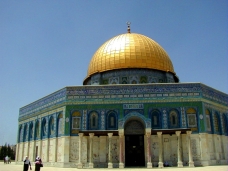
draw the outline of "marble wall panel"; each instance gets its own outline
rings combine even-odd
[[[81,160],[82,163],[87,163],[87,138],[89,137],[84,137],[86,136],[82,137],[82,141],[81,148],[82,146]]]
[[[28,149],[29,151],[28,146],[28,142],[25,142],[24,145],[23,154],[23,158],[24,160],[25,156],[28,156]]]
[[[183,158],[182,156],[183,163],[184,165],[188,165],[189,157],[188,146],[187,135],[185,134],[181,134],[181,138],[182,148],[182,154]]]
[[[47,147],[48,149],[47,145],[47,141],[49,140],[44,140],[43,139],[42,144],[41,157],[42,161],[47,162]]]
[[[23,159],[23,143],[20,143],[19,146],[19,152],[18,157],[18,161],[22,161]]]
[[[62,159],[63,154],[64,156],[63,151],[63,147],[62,138],[58,138],[57,145],[58,146],[57,151],[57,162],[63,162]]]
[[[51,140],[50,138],[49,143],[48,151],[49,157],[48,156],[49,162],[52,162],[54,158],[53,153],[54,146],[53,145],[54,140],[52,138]]]
[[[33,141],[29,143],[29,155],[28,155],[30,160],[33,161],[34,161],[34,154],[35,156],[34,151],[34,141]]]
[[[208,134],[208,149],[210,157],[209,159],[211,160],[215,160],[214,149],[214,144],[213,139],[211,134]]]
[[[115,163],[119,163],[119,143],[118,136],[113,136],[112,139],[112,151],[111,149],[112,157],[112,162]]]
[[[100,147],[99,143],[100,145],[100,141],[99,137],[95,136],[93,138],[93,160],[95,163],[100,162],[100,157],[99,159],[100,156],[99,155]]]
[[[170,145],[170,136],[168,135],[163,135],[163,161],[170,161],[170,156],[171,152]],[[152,152],[153,154],[153,151]]]
[[[158,161],[159,157],[159,149],[158,136],[156,135],[152,135],[151,140],[151,153],[152,151],[151,155],[153,163],[155,161],[159,162]],[[145,142],[144,147],[146,147],[146,143]],[[146,142],[146,139],[143,141]]]
[[[195,137],[197,136],[194,137],[191,139],[192,151],[193,160],[195,161],[196,159],[196,161],[200,160],[201,154],[200,144],[199,137]],[[203,146],[202,144],[201,146]],[[205,144],[204,146],[206,146]]]
[[[219,160],[223,159],[223,155],[221,147],[222,143],[221,145],[221,139],[220,141],[221,136],[219,135],[215,135],[213,136],[214,142],[216,145],[215,145],[216,159]]]
[[[108,143],[106,138],[108,137],[106,136],[100,136],[99,140],[100,138],[99,149],[100,149],[99,152],[100,162],[107,162],[107,155],[106,157],[107,151],[107,143]]]
[[[78,136],[76,137],[71,137],[70,144],[70,154],[69,158],[70,162],[74,162],[78,163],[79,161],[79,138]]]
[[[177,151],[177,136],[173,134],[172,137],[171,135],[169,140],[170,140],[169,146],[170,145],[169,147],[170,149],[170,157],[169,159],[170,163],[172,166],[176,166],[177,164],[177,158],[178,160]],[[172,147],[171,149],[170,147]]]

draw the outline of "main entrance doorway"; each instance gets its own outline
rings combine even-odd
[[[144,135],[126,135],[125,138],[125,163],[126,167],[135,166],[145,166],[144,146]]]
[[[132,120],[128,122],[127,123],[125,126],[125,166],[128,167],[140,167],[145,166],[145,162],[144,143],[144,127],[142,123],[140,121],[136,120]]]

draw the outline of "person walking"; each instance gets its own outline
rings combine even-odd
[[[43,164],[41,159],[38,155],[37,158],[35,160],[35,171],[40,171],[40,168],[43,167]]]
[[[5,158],[5,162],[7,165],[8,163],[9,165],[8,160],[9,159],[7,155]]]
[[[24,161],[24,164],[23,171],[28,171],[30,165],[30,171],[31,169],[31,164],[29,158],[28,160],[28,156],[27,155]]]

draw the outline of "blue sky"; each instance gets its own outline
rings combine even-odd
[[[79,0],[48,0],[50,1],[41,0],[37,1],[25,0],[18,1],[8,0],[6,1],[0,1],[0,112],[0,146],[5,143],[16,144],[19,108],[67,86],[81,85],[87,73],[88,64],[95,51],[107,40],[119,34],[126,33],[127,29],[126,22],[131,21],[131,31],[146,35],[159,43],[166,51],[169,55],[173,63],[175,71],[179,77],[181,82],[200,82],[228,94],[228,0],[216,0],[144,0],[146,1],[136,0],[132,1],[122,0],[111,1],[105,0],[93,0],[89,1]]]

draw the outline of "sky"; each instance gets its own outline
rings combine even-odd
[[[42,0],[37,1],[25,0],[1,0],[0,5],[0,116],[0,145],[9,144],[16,144],[18,124],[19,108],[24,106],[67,86],[72,86],[81,85],[86,76],[89,63],[96,50],[105,42],[113,37],[127,32],[127,21],[131,21],[131,32],[142,34],[151,38],[157,42],[165,49],[173,63],[174,69],[181,82],[200,82],[220,91],[228,94],[228,0],[216,0],[136,0],[132,1],[128,0],[118,0],[114,1],[102,0],[92,0],[88,1],[80,0],[48,0],[50,1]]]

